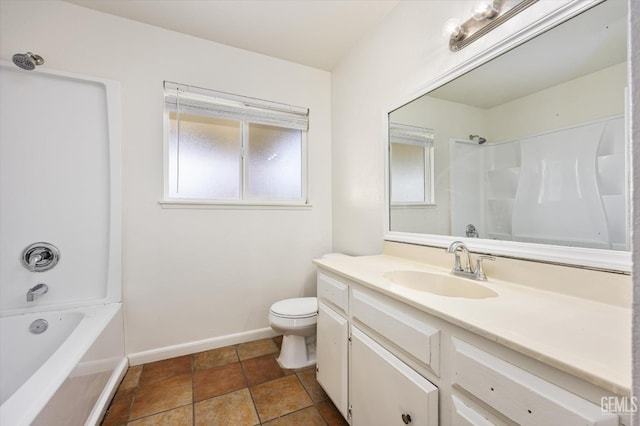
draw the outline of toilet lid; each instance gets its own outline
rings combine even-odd
[[[304,298],[299,298],[287,299],[274,303],[270,309],[272,313],[278,316],[293,318],[302,318],[314,316],[316,315],[318,310],[316,297],[306,297]]]

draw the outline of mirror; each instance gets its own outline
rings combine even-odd
[[[504,241],[529,245],[572,247],[624,252],[629,250],[628,169],[625,116],[627,75],[627,2],[610,0],[599,4],[389,113],[390,149],[388,169],[389,231],[387,239],[394,234],[425,235],[438,241],[437,236],[468,238],[473,243]],[[422,129],[429,132],[422,145],[401,145],[394,134],[397,128]],[[423,154],[430,149],[430,157]]]

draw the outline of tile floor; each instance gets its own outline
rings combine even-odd
[[[275,360],[281,343],[281,337],[250,342],[146,364],[129,368],[114,397],[103,420],[102,426],[201,425],[250,426],[258,425],[283,426],[348,425],[315,379],[315,367],[297,370],[282,369]]]

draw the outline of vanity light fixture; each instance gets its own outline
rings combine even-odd
[[[479,0],[472,9],[472,17],[463,23],[454,18],[447,20],[443,27],[443,34],[449,38],[449,47],[451,51],[458,51],[479,38],[539,0]]]

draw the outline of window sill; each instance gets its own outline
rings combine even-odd
[[[310,210],[312,205],[299,202],[273,201],[269,202],[261,202],[257,201],[253,202],[212,201],[204,200],[160,200],[159,203],[162,208],[173,209],[204,209],[227,210]]]

